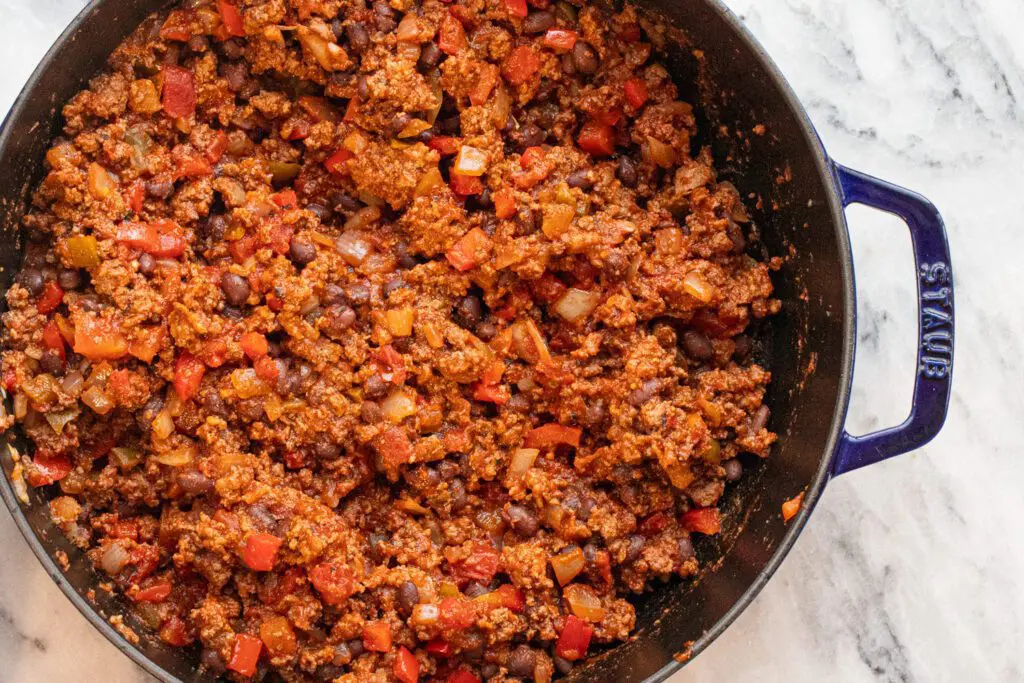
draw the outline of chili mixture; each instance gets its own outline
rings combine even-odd
[[[746,253],[753,229],[736,187],[718,179],[708,150],[694,148],[695,119],[659,58],[670,34],[629,6],[616,10],[560,0],[198,0],[149,19],[110,56],[109,68],[63,108],[65,129],[46,154],[46,171],[25,221],[25,263],[8,292],[2,345],[3,429],[18,428],[33,444],[15,473],[32,487],[47,487],[53,521],[96,565],[101,588],[125,595],[128,623],[174,647],[195,646],[197,666],[234,681],[551,681],[600,648],[627,639],[636,622],[629,596],[698,571],[692,536],[719,534],[722,491],[743,474],[739,453],[765,457],[773,441],[763,397],[770,374],[752,360],[748,325],[777,311],[767,263]]]

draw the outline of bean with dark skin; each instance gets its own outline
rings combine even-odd
[[[494,338],[498,332],[497,328],[492,322],[484,321],[477,325],[475,332],[480,339],[486,342]]]
[[[419,59],[417,63],[417,67],[420,72],[427,72],[438,64],[443,54],[435,42],[430,42],[422,47]]]
[[[695,552],[692,541],[689,537],[681,537],[678,544],[681,559],[685,561],[695,556]]]
[[[529,148],[541,145],[547,137],[546,132],[536,125],[531,123],[523,127],[520,132],[521,137],[521,141],[519,145],[520,151],[524,151]]]
[[[519,535],[525,538],[533,537],[539,531],[540,525],[537,516],[529,509],[523,506],[516,504],[511,504],[505,512],[505,517],[512,529]]]
[[[82,286],[83,280],[80,270],[76,269],[61,269],[58,274],[57,281],[59,286],[66,291],[72,291],[77,289]]]
[[[498,675],[500,671],[500,667],[496,664],[489,662],[482,665],[480,671],[483,679],[488,680]]]
[[[640,557],[642,551],[646,543],[646,539],[642,536],[636,534],[629,537],[628,542],[625,561],[628,563],[633,562]]]
[[[469,583],[463,591],[464,595],[470,599],[474,599],[480,597],[489,593],[488,588],[474,581]]]
[[[482,319],[482,304],[478,296],[472,295],[468,295],[457,303],[453,315],[453,319],[462,327],[468,329],[474,328]]]
[[[320,460],[327,461],[336,460],[341,454],[341,447],[334,443],[324,440],[319,440],[312,446],[313,455]]]
[[[145,276],[151,275],[155,272],[156,262],[154,258],[148,254],[144,253],[139,255],[138,260],[138,269],[139,273]]]
[[[389,384],[378,374],[373,374],[363,383],[364,395],[368,398],[376,400],[382,398],[388,394],[390,390]]]
[[[419,603],[420,599],[419,591],[415,583],[408,581],[404,581],[399,587],[397,593],[398,604],[400,609],[405,616],[409,616],[412,612],[414,607]]]
[[[751,419],[749,427],[749,434],[756,434],[766,428],[770,415],[770,411],[767,405],[762,405]]]
[[[581,169],[572,173],[566,178],[566,182],[570,187],[585,190],[583,191],[590,190],[593,186],[593,182],[590,178],[588,169]]]
[[[47,350],[40,359],[40,366],[43,371],[52,375],[56,375],[63,372],[65,363],[56,352]]]
[[[457,478],[452,480],[448,484],[449,494],[450,494],[452,510],[456,512],[464,508],[467,503],[467,496],[464,482]]]
[[[536,654],[534,650],[525,645],[519,645],[512,653],[509,657],[507,665],[510,673],[521,678],[528,678],[532,677],[536,663]]]
[[[292,237],[289,248],[289,256],[292,261],[298,265],[305,265],[310,263],[316,259],[317,253],[315,245],[311,242],[305,239],[297,237]]]
[[[350,51],[356,54],[361,54],[367,50],[370,46],[370,36],[364,23],[360,22],[353,22],[344,29],[349,42]]]
[[[210,491],[214,488],[214,480],[197,470],[188,470],[179,474],[176,479],[177,483],[187,494],[195,496],[202,495]]]
[[[743,465],[736,459],[730,459],[720,463],[725,471],[725,477],[727,481],[734,482],[740,479],[743,473]]]
[[[641,387],[631,392],[628,397],[628,402],[635,407],[641,406],[647,402],[657,394],[661,384],[659,380],[652,379],[645,381]]]
[[[371,298],[371,292],[369,284],[364,282],[357,282],[347,288],[346,293],[348,299],[352,305],[356,306],[368,304]]]
[[[734,349],[733,354],[736,360],[741,362],[747,359],[750,355],[753,349],[753,343],[751,338],[747,335],[739,335],[734,338]]]
[[[174,184],[169,176],[158,176],[146,182],[145,187],[146,194],[150,197],[156,199],[166,199],[174,192]]]
[[[379,422],[383,419],[383,413],[378,403],[371,401],[364,401],[361,406],[360,413],[361,419],[368,424],[375,424]]]
[[[553,655],[552,660],[556,670],[563,675],[568,675],[572,670],[574,663],[557,655]]]
[[[233,273],[223,273],[220,285],[226,300],[231,306],[241,306],[245,304],[249,297],[250,293],[250,285],[246,279]]]
[[[700,332],[693,330],[687,330],[682,337],[682,342],[684,350],[689,357],[699,361],[706,361],[711,360],[714,356],[714,348],[707,336]]]
[[[33,296],[37,296],[41,294],[44,288],[45,284],[43,276],[40,270],[33,268],[25,268],[17,276],[17,282],[29,292]]]
[[[554,26],[555,22],[555,16],[551,11],[545,10],[530,13],[523,21],[521,27],[524,34],[536,34],[543,33]]]
[[[594,74],[597,70],[599,66],[599,58],[596,52],[589,44],[579,39],[575,44],[571,52],[576,71],[583,74],[590,75]]]
[[[617,177],[622,184],[629,188],[635,188],[638,183],[638,173],[635,162],[628,156],[621,156],[618,161],[616,172]]]
[[[396,12],[385,2],[379,1],[372,4],[376,15],[376,24],[379,31],[386,33],[394,30],[397,25]]]
[[[223,215],[217,214],[209,217],[204,226],[204,234],[210,239],[214,241],[221,241],[228,227],[226,218]]]

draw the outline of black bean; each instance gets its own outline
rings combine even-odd
[[[217,389],[206,393],[203,397],[203,405],[207,412],[216,416],[225,417],[228,413],[228,408],[226,403]]]
[[[341,191],[335,191],[330,194],[328,198],[333,204],[334,211],[340,213],[350,213],[359,210],[362,206],[361,202],[357,199]]]
[[[463,592],[466,597],[473,599],[487,594],[490,592],[488,588],[474,581],[467,584],[467,585]]]
[[[315,457],[324,461],[336,460],[341,454],[341,447],[336,444],[326,440],[325,435],[322,435],[318,441],[312,447],[312,451]]]
[[[188,41],[187,46],[190,51],[197,54],[206,51],[209,47],[209,41],[204,35],[193,35]]]
[[[206,493],[214,488],[214,480],[197,470],[188,470],[179,474],[176,478],[177,483],[187,494],[194,495],[201,495]]]
[[[741,227],[736,223],[730,220],[726,231],[727,235],[733,243],[733,250],[738,253],[743,252],[746,248],[746,240]]]
[[[376,14],[376,22],[378,29],[382,32],[388,32],[392,30],[397,26],[396,13],[386,2],[379,1],[373,3],[373,8]]]
[[[347,670],[341,665],[330,663],[321,665],[316,670],[315,675],[317,680],[321,683],[328,683],[344,676]],[[349,654],[347,662],[351,660],[351,655]]]
[[[590,178],[588,169],[580,169],[569,175],[566,179],[566,183],[573,188],[579,188],[584,190],[588,190],[592,188],[594,183]]]
[[[568,675],[571,671],[574,663],[557,655],[553,655],[552,660],[555,667],[558,672],[564,675]]]
[[[348,299],[343,288],[337,284],[329,283],[324,288],[323,295],[320,302],[328,306],[338,304],[342,304],[347,303]]]
[[[482,303],[479,297],[472,295],[467,295],[457,303],[453,315],[455,322],[464,328],[471,329],[481,321],[483,313],[482,308]]]
[[[632,562],[639,558],[647,540],[643,536],[636,534],[629,536],[625,560],[628,563]]]
[[[347,647],[351,654],[352,658],[356,658],[363,654],[364,650],[363,643],[361,639],[355,639],[347,642]]]
[[[58,274],[57,281],[61,288],[65,290],[77,290],[82,284],[82,279],[81,272],[77,269],[61,269]]]
[[[539,530],[539,521],[537,517],[530,509],[520,505],[511,504],[505,512],[505,516],[509,524],[516,533],[525,538],[533,537]]]
[[[509,657],[507,665],[510,673],[521,678],[532,678],[536,662],[536,654],[534,650],[525,645],[519,645],[512,653]]]
[[[682,339],[683,348],[688,356],[693,359],[700,361],[706,361],[714,358],[714,349],[712,344],[706,335],[698,331],[691,330],[684,332]]]
[[[408,245],[403,242],[399,242],[395,246],[394,250],[397,262],[400,267],[406,269],[414,268],[418,263],[415,257],[409,253]]]
[[[152,198],[159,199],[166,199],[174,192],[174,185],[169,176],[159,176],[146,182],[145,185],[146,194]]]
[[[438,472],[443,480],[450,480],[459,474],[460,468],[458,464],[450,460],[444,460],[437,466]]]
[[[360,100],[367,100],[369,97],[369,89],[368,80],[366,76],[362,76],[359,80],[357,84],[357,94]]]
[[[454,512],[458,512],[466,506],[467,502],[467,496],[464,483],[461,479],[455,478],[448,482],[448,486],[451,502],[451,507]]]
[[[239,308],[232,306],[226,305],[222,307],[221,313],[226,317],[233,320],[241,320],[246,316]]]
[[[243,47],[239,40],[232,39],[222,43],[221,48],[224,54],[228,59],[235,60],[240,58],[244,55]]]
[[[341,304],[337,304],[329,307],[326,311],[326,317],[327,323],[325,330],[334,334],[339,334],[349,328],[356,320],[357,316],[355,312],[351,307]]]
[[[141,411],[135,414],[136,424],[143,433],[148,433],[152,427],[152,422],[163,406],[164,402],[163,397],[156,395],[150,398],[144,406]]]
[[[607,410],[603,401],[599,399],[589,403],[585,415],[586,425],[592,427],[600,425],[607,418]]]
[[[441,120],[439,126],[441,132],[450,135],[458,135],[461,131],[461,117],[457,115],[455,116],[447,117]]]
[[[621,183],[628,188],[636,188],[638,181],[638,173],[636,165],[630,157],[626,156],[619,157],[616,174]]]
[[[361,419],[368,424],[375,424],[379,422],[383,419],[383,413],[378,403],[371,401],[364,401],[361,406],[360,413]]]
[[[520,151],[525,151],[527,148],[541,145],[547,137],[547,133],[534,123],[529,123],[521,129],[520,133],[521,137],[521,141],[519,145]]]
[[[628,397],[628,402],[633,406],[638,407],[646,403],[659,391],[661,385],[660,380],[652,379],[644,382],[641,387],[631,392]]]
[[[744,361],[749,357],[753,349],[753,343],[751,338],[746,335],[739,335],[733,339],[735,345],[733,354],[737,361]]]
[[[389,278],[384,284],[381,291],[383,297],[387,298],[394,292],[407,287],[407,285],[401,275],[396,275]]]
[[[721,464],[725,471],[725,477],[727,481],[734,482],[741,478],[743,471],[743,465],[736,459],[730,459],[725,461]]]
[[[580,73],[589,75],[594,73],[598,70],[599,64],[599,58],[595,50],[589,44],[581,40],[577,40],[571,52],[576,70]]]
[[[500,667],[496,664],[488,662],[481,666],[480,670],[481,676],[484,680],[488,680],[497,676],[500,671]]]
[[[227,230],[228,222],[224,215],[216,214],[210,216],[205,223],[203,229],[203,233],[210,239],[214,241],[221,241]]]
[[[291,260],[298,265],[305,265],[315,260],[317,253],[315,245],[310,241],[297,237],[293,237],[290,242],[289,253]]]
[[[530,13],[522,22],[522,32],[528,34],[534,34],[543,33],[554,26],[555,22],[555,15],[550,11],[545,10]]]
[[[422,72],[428,71],[437,65],[442,57],[442,53],[436,43],[430,42],[422,47],[419,59],[417,65],[418,70]]]
[[[588,497],[584,497],[581,502],[581,506],[577,513],[577,518],[584,522],[588,521],[591,514],[596,505],[596,501],[592,498]],[[588,544],[587,548],[593,549],[593,546]]]
[[[565,75],[572,76],[576,74],[576,69],[575,62],[571,53],[567,53],[561,57],[561,67],[562,71]]]
[[[414,607],[419,603],[420,599],[419,590],[415,583],[409,581],[405,581],[399,586],[397,594],[399,608],[405,616],[409,616],[412,612]]]
[[[28,291],[31,295],[36,296],[42,293],[45,285],[44,279],[40,270],[33,268],[24,268],[17,276],[17,282]]]
[[[475,332],[480,339],[484,341],[489,341],[497,335],[498,331],[496,326],[491,322],[485,321],[477,325]]]
[[[756,434],[766,427],[770,416],[770,411],[767,405],[762,405],[751,419],[749,430],[751,434]]]
[[[365,24],[361,22],[354,22],[345,27],[345,32],[348,38],[350,50],[356,54],[361,54],[367,50],[370,46],[370,37]]]
[[[374,400],[382,398],[389,393],[390,386],[379,374],[375,374],[368,377],[364,384],[364,393],[366,397]]]
[[[220,286],[228,303],[234,306],[240,306],[245,304],[250,294],[250,285],[246,279],[233,273],[224,273],[221,278]]]
[[[46,373],[53,375],[61,373],[64,368],[64,363],[59,354],[51,350],[47,350],[40,359],[40,365],[42,370]]]
[[[686,560],[694,556],[695,552],[691,538],[687,536],[688,537],[682,537],[678,542],[681,560]]]
[[[371,299],[371,292],[369,283],[365,282],[358,282],[349,286],[346,291],[347,296],[352,305],[358,306],[368,304]]]
[[[226,665],[219,653],[213,649],[203,649],[200,658],[201,665],[204,669],[213,673],[223,673],[226,669]]]
[[[154,258],[145,252],[138,257],[138,272],[145,276],[151,275],[155,270],[156,263]]]
[[[305,208],[317,215],[321,223],[325,223],[331,218],[333,213],[331,209],[323,204],[318,202],[311,202],[306,204]]]
[[[342,665],[349,663],[352,658],[352,653],[346,643],[340,643],[334,646],[334,653],[333,664]]]

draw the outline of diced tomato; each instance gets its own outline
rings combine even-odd
[[[171,156],[174,167],[173,178],[177,180],[183,178],[204,177],[212,174],[212,167],[205,156],[189,146],[177,145],[171,150]]]
[[[55,483],[66,477],[72,469],[72,463],[69,457],[65,455],[55,454],[45,451],[38,451],[34,456],[30,465],[27,469],[26,478],[29,484],[34,487],[39,487]]]
[[[510,584],[504,584],[495,590],[480,596],[475,599],[476,602],[487,605],[492,608],[504,607],[515,613],[521,613],[525,608],[525,597],[520,590]]]
[[[5,389],[9,392],[14,391],[17,387],[18,384],[17,379],[17,375],[13,368],[8,367],[4,369],[3,378],[3,384]]]
[[[209,148],[205,151],[204,156],[209,163],[214,164],[220,160],[227,148],[228,142],[227,134],[222,129],[215,132],[214,139]]]
[[[572,50],[578,38],[577,33],[572,30],[556,28],[548,29],[543,38],[543,45],[559,53],[564,53]]]
[[[190,10],[177,9],[170,12],[167,19],[162,26],[159,32],[160,39],[187,42],[192,36],[192,27],[194,20],[194,13]]]
[[[164,601],[170,594],[172,590],[172,583],[168,580],[160,580],[143,589],[140,589],[132,598],[137,602],[159,603]]]
[[[477,609],[472,600],[461,596],[444,598],[439,605],[439,620],[444,628],[456,631],[464,631],[475,623],[477,616]]]
[[[646,102],[649,96],[646,84],[641,78],[634,78],[627,81],[624,85],[624,94],[626,102],[635,109],[641,108]]]
[[[538,146],[533,146],[526,149],[522,154],[520,158],[520,166],[525,170],[529,168],[544,158],[545,152],[543,148]]]
[[[653,536],[661,532],[667,527],[669,521],[669,517],[666,513],[658,511],[652,514],[642,520],[638,527],[639,533],[644,536]]]
[[[183,620],[176,615],[173,615],[164,622],[159,631],[159,635],[162,640],[168,644],[177,647],[183,647],[191,642],[191,637],[188,632],[187,627]]]
[[[395,659],[393,667],[394,676],[402,683],[416,683],[419,675],[419,664],[415,656],[406,647],[400,647]]]
[[[636,24],[626,24],[619,32],[619,36],[628,43],[633,43],[639,41],[642,36],[641,27]]]
[[[516,215],[517,210],[515,197],[512,191],[506,187],[493,194],[496,218],[505,219],[511,218]]]
[[[479,228],[473,228],[462,237],[446,254],[446,258],[453,267],[461,273],[472,269],[490,258],[490,254],[493,247],[493,241]]]
[[[551,272],[546,272],[542,277],[535,280],[530,283],[531,290],[535,299],[548,304],[558,301],[566,292],[568,288],[556,277]]]
[[[692,509],[683,514],[681,520],[683,527],[689,531],[709,535],[718,534],[721,529],[721,522],[719,510],[713,507],[705,507]]]
[[[164,77],[162,99],[163,109],[167,115],[177,118],[189,118],[195,113],[196,101],[195,83],[193,73],[189,70],[178,66],[167,65],[162,68]]]
[[[511,16],[521,18],[527,17],[528,11],[526,0],[505,0],[505,6]]]
[[[524,445],[528,448],[535,448],[552,447],[563,443],[578,449],[582,432],[579,428],[565,426],[555,423],[550,423],[530,430],[525,436]]]
[[[284,306],[284,302],[277,296],[272,292],[271,292],[266,295],[266,299],[267,305],[272,311],[276,312],[280,312]]]
[[[255,254],[259,247],[256,235],[252,233],[246,233],[242,238],[229,243],[228,250],[231,255],[233,260],[240,265],[244,263]]]
[[[271,195],[271,200],[278,206],[282,208],[288,208],[297,206],[298,202],[297,196],[294,190],[289,189],[285,189]]]
[[[782,505],[782,513],[784,521],[787,522],[791,520],[799,511],[802,505],[804,494],[800,493],[795,497],[785,501]]]
[[[329,172],[337,174],[342,174],[346,172],[346,162],[353,157],[353,153],[345,148],[341,148],[324,161],[324,166]]]
[[[287,254],[289,250],[292,237],[294,234],[294,228],[290,225],[277,221],[270,227],[268,238],[268,244],[275,253],[282,255]]]
[[[239,342],[242,350],[251,360],[256,360],[267,355],[269,348],[269,343],[264,335],[256,332],[246,332],[241,337]]]
[[[59,307],[63,300],[64,296],[64,292],[60,286],[54,281],[48,281],[45,286],[44,289],[37,302],[37,311],[42,314],[47,314]]]
[[[461,668],[447,676],[446,683],[481,683],[481,679],[467,669]]]
[[[460,580],[474,580],[485,583],[489,582],[499,570],[500,564],[500,553],[491,543],[477,542],[474,546],[472,551],[465,559],[453,564],[453,572]]]
[[[459,150],[460,146],[460,142],[457,138],[446,136],[434,136],[428,143],[429,147],[439,152],[442,157],[455,155]]]
[[[387,622],[381,621],[367,623],[364,627],[362,636],[364,647],[368,650],[378,652],[387,652],[391,649],[392,643],[392,636],[390,626]]]
[[[173,385],[176,392],[181,400],[187,401],[196,395],[206,370],[204,362],[187,351],[183,351],[176,359]]]
[[[180,228],[174,221],[163,220],[152,223],[145,223],[129,222],[123,223],[117,228],[116,238],[118,242],[160,258],[177,258],[183,254],[187,244]]]
[[[309,573],[310,580],[326,604],[337,605],[341,604],[357,591],[357,586],[353,572],[347,565],[334,562],[324,562],[312,568]]]
[[[262,639],[246,634],[236,634],[231,658],[227,665],[229,669],[247,677],[253,676],[256,672],[258,660],[263,647]]]
[[[441,51],[449,55],[454,55],[467,47],[467,40],[465,30],[461,22],[449,12],[442,18],[439,30],[438,45]]]
[[[510,390],[507,386],[496,384],[486,384],[482,382],[477,382],[472,385],[473,391],[473,399],[482,402],[489,402],[498,405],[503,405],[509,401],[511,397]]]
[[[479,70],[479,77],[476,83],[469,93],[469,96],[471,104],[478,106],[486,103],[497,84],[500,76],[500,71],[496,65],[491,64],[487,64]]]
[[[613,154],[615,147],[615,134],[611,125],[603,124],[597,121],[591,120],[586,123],[581,130],[578,139],[578,143],[581,149],[594,156],[607,156]]]
[[[221,19],[227,31],[228,35],[232,36],[241,37],[245,36],[244,23],[240,12],[233,2],[226,0],[217,0],[217,4]]]
[[[540,57],[532,47],[525,45],[515,48],[505,62],[503,73],[507,81],[513,85],[519,85],[526,82],[540,69],[541,63]]]
[[[226,362],[226,358],[228,351],[227,343],[221,339],[214,339],[207,342],[204,346],[201,353],[203,360],[207,367],[214,368],[220,367]]]
[[[588,649],[593,632],[593,628],[586,622],[573,615],[569,615],[566,620],[561,633],[556,643],[555,653],[564,659],[571,661],[575,661],[584,657]]]
[[[62,361],[66,359],[65,342],[55,321],[51,321],[43,328],[43,342],[46,347],[58,353]]]
[[[385,472],[392,473],[397,478],[398,468],[411,461],[413,454],[413,448],[405,431],[398,426],[389,426],[377,435],[376,442],[376,448]]]
[[[266,648],[270,657],[287,656],[294,654],[297,649],[297,640],[294,630],[286,617],[280,616],[271,616],[262,622],[259,629],[260,637]]]
[[[483,184],[481,178],[477,176],[469,176],[452,173],[450,180],[450,187],[455,195],[462,197],[467,197],[473,195],[477,195],[483,193]]]
[[[425,649],[430,654],[438,657],[447,658],[451,657],[455,652],[454,646],[449,642],[441,638],[434,638],[428,642]]]
[[[276,382],[279,376],[279,369],[276,361],[269,357],[265,356],[260,358],[255,362],[254,367],[257,376],[266,381],[271,383]]]
[[[141,212],[143,208],[145,195],[145,186],[142,180],[136,180],[129,188],[125,196],[125,200],[131,210],[137,214]]]
[[[245,547],[242,554],[242,560],[249,568],[255,571],[270,571],[274,568],[277,552],[283,541],[270,533],[253,533],[247,538]]]
[[[622,111],[616,107],[609,107],[598,110],[592,114],[592,118],[599,123],[614,127],[622,118]]]
[[[375,355],[375,359],[384,367],[381,373],[383,379],[386,381],[396,385],[402,385],[407,377],[407,372],[404,357],[389,344],[387,344],[379,349]]]
[[[73,347],[75,352],[91,360],[115,360],[124,356],[128,351],[128,343],[120,331],[113,322],[92,316],[88,316],[81,319],[75,329]]]

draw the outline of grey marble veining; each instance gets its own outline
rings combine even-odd
[[[791,555],[758,599],[721,638],[672,682],[758,681],[794,683],[826,681],[1024,681],[1024,534],[1024,440],[1021,357],[1024,328],[1019,316],[1020,269],[1013,255],[1024,252],[1024,172],[1024,40],[1024,4],[1018,0],[727,0],[778,63],[807,108],[831,154],[840,161],[921,192],[934,200],[947,220],[956,271],[959,323],[955,390],[946,431],[924,450],[833,480]],[[0,513],[0,683],[137,683],[148,678],[88,626],[37,565],[6,513]],[[856,434],[896,423],[907,413],[914,362],[914,278],[906,230],[896,221],[864,209],[852,209],[850,216],[859,289],[860,343],[848,429]],[[82,0],[0,0],[0,112],[7,109],[39,57],[82,4]]]

